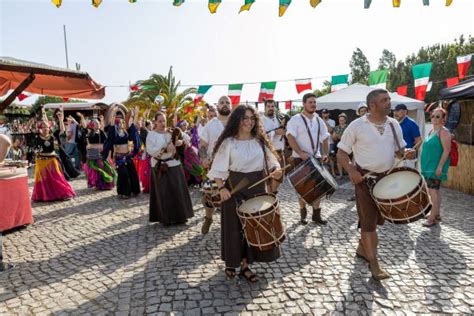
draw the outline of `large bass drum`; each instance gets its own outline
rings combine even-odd
[[[314,157],[302,162],[292,171],[288,175],[289,182],[293,186],[295,190],[304,201],[309,204],[326,196],[332,195],[338,187],[338,185],[336,181],[325,167],[316,159]]]
[[[375,183],[371,191],[371,195],[377,204],[382,215],[385,219],[395,224],[405,224],[416,221],[424,217],[431,209],[432,205],[425,180],[416,169],[405,167],[400,167],[392,170],[390,173],[377,178]]]

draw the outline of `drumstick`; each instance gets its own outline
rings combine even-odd
[[[273,174],[272,176],[271,174],[266,177],[256,182],[247,188],[250,189],[260,184],[273,177]],[[282,172],[291,166],[289,163],[288,165],[281,169]]]
[[[236,186],[231,189],[230,194],[231,195],[232,195],[239,191],[245,187],[249,184],[249,180],[247,178],[243,178]]]

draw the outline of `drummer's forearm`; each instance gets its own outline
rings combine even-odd
[[[289,143],[292,150],[296,152],[300,157],[303,152],[298,145],[294,136],[290,134],[288,134],[287,137]]]
[[[337,153],[337,162],[349,173],[355,171],[356,171],[356,169],[354,165],[352,164],[348,154],[341,149],[339,149]]]
[[[322,146],[323,144],[322,148],[323,150],[322,149],[322,154],[323,156],[327,156],[329,153],[329,144],[328,139],[327,139],[323,141]]]

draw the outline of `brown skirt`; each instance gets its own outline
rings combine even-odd
[[[194,216],[192,203],[189,191],[186,182],[183,170],[181,165],[174,167],[169,167],[166,172],[161,172],[158,167],[152,168],[151,173],[150,201],[149,206],[149,222],[159,222],[166,225],[184,223],[190,218]]]
[[[251,198],[257,194],[265,192],[265,184],[261,184],[251,189],[243,189],[232,196],[233,197],[222,204],[221,226],[221,254],[222,258],[225,262],[226,267],[239,267],[243,258],[247,259],[248,264],[255,262],[269,262],[274,261],[280,257],[280,247],[276,247],[269,250],[263,251],[248,245],[244,235],[243,228],[237,213],[237,209],[240,204],[247,199]],[[242,178],[247,178],[250,183],[254,183],[263,178],[263,171],[247,173],[231,172],[226,182],[226,186],[229,190],[240,182]]]

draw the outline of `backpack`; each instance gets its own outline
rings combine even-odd
[[[451,140],[451,147],[449,156],[450,158],[450,166],[455,167],[458,165],[459,156],[458,149],[458,145],[456,141],[455,142],[454,137],[452,137]]]

